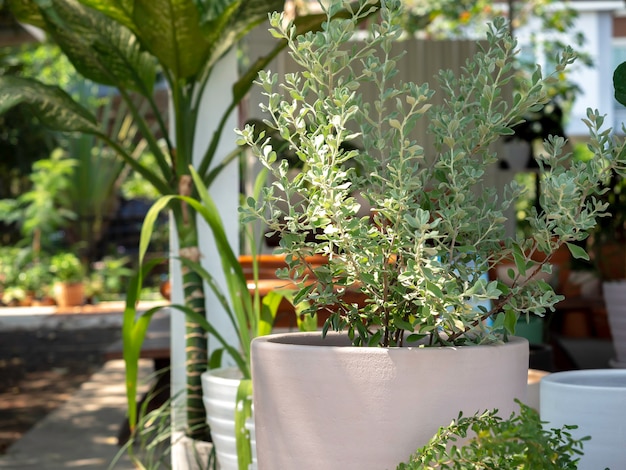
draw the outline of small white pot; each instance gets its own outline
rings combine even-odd
[[[203,392],[203,400],[206,411],[207,421],[210,428],[218,462],[221,470],[239,470],[235,432],[235,412],[237,392],[242,376],[238,368],[225,368],[206,371],[201,376]],[[254,437],[254,423],[251,421],[246,423],[246,427],[250,432],[253,461],[250,467],[251,470],[256,469],[256,457]]]
[[[175,431],[171,440],[171,446],[173,470],[206,470],[209,466],[213,449],[213,443],[193,439],[178,431]]]
[[[591,435],[591,440],[584,443],[583,450],[584,454],[579,463],[578,470],[601,470],[607,468],[614,470],[626,468],[626,370],[610,369],[596,369],[559,372],[548,375],[541,380],[540,389],[540,414],[542,421],[546,421],[549,428],[559,428],[565,425],[577,425],[579,429],[571,430],[572,435],[577,438]]]
[[[252,341],[252,369],[258,468],[264,470],[393,470],[433,436],[440,426],[448,425],[462,410],[465,416],[497,407],[504,417],[519,409],[513,399],[526,400],[528,373],[528,341],[522,338],[514,338],[504,345],[420,348],[416,347],[382,348],[352,347],[346,335],[330,334],[323,340],[319,332],[268,335]]]
[[[626,281],[612,281],[603,283],[603,292],[611,334],[616,355],[616,357],[610,360],[611,367],[620,368],[626,368]]]

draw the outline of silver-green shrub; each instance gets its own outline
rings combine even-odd
[[[289,268],[280,274],[299,282],[300,292],[296,299],[310,302],[310,312],[332,311],[323,331],[346,330],[356,345],[399,345],[426,336],[428,345],[496,342],[513,333],[518,316],[531,312],[542,314],[561,299],[548,284],[531,276],[541,270],[550,270],[549,256],[541,264],[530,260],[535,251],[550,255],[565,243],[575,257],[587,256],[574,242],[584,239],[606,208],[592,197],[601,182],[624,163],[623,144],[613,145],[609,131],[601,131],[602,116],[590,111],[587,118],[596,157],[587,163],[574,162],[563,152],[565,141],[557,136],[548,140],[538,162],[542,176],[541,210],[531,213],[532,238],[509,238],[505,232],[506,211],[523,190],[512,182],[501,197],[487,179],[489,168],[497,164],[494,144],[520,122],[521,116],[542,106],[548,99],[544,89],[551,77],[543,78],[540,68],[508,98],[504,92],[515,74],[516,41],[507,34],[507,23],[501,18],[491,25],[484,48],[467,62],[459,76],[444,70],[438,76],[444,98],[444,105],[430,105],[432,93],[427,84],[405,83],[391,87],[398,57],[391,56],[392,43],[402,38],[397,22],[401,1],[386,0],[370,24],[364,43],[352,41],[361,20],[371,15],[375,2],[363,0],[348,19],[335,14],[350,3],[334,2],[325,9],[328,19],[322,31],[298,36],[294,26],[277,13],[270,17],[273,36],[287,41],[291,56],[303,71],[279,77],[267,71],[258,80],[267,98],[265,124],[284,138],[304,165],[302,172],[292,178],[286,161],[279,161],[265,133],[249,127],[239,131],[241,143],[247,144],[276,178],[260,200],[249,200],[246,209],[250,218],[259,217],[281,237],[279,252],[286,254]],[[517,269],[512,287],[485,278],[484,273],[504,259],[513,259]],[[410,136],[418,119],[427,119],[429,132],[436,138],[435,155],[426,155],[423,147]],[[368,300],[364,305],[350,304],[342,299],[348,288],[360,290]],[[304,256],[326,254],[329,263],[312,271]],[[575,60],[571,50],[564,50],[557,62],[556,74]],[[373,102],[363,102],[363,86],[375,86],[377,97]],[[490,300],[491,309],[472,307],[470,300]],[[369,214],[358,215],[362,205],[357,195],[365,199]],[[484,320],[495,317],[492,327]]]

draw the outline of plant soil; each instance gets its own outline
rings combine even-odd
[[[121,337],[121,327],[101,327],[86,329],[57,329],[43,328],[31,330],[0,331],[0,454],[5,453],[9,446],[49,413],[69,399],[86,380],[104,364],[103,352],[112,343]]]

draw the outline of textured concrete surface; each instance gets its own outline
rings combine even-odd
[[[70,400],[47,416],[8,449],[7,453],[0,457],[0,469],[34,469],[43,470],[94,469],[103,470],[109,468],[119,451],[117,436],[126,414],[126,404],[124,370],[124,363],[120,360],[108,362],[86,382]],[[140,366],[141,383],[145,384],[148,377],[152,371],[152,361],[142,360]],[[120,470],[135,469],[125,456],[114,468]],[[148,387],[144,384],[142,392]]]

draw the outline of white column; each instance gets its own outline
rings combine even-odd
[[[587,108],[598,109],[601,114],[606,114],[606,126],[613,125],[614,108],[613,103],[613,87],[612,78],[613,74],[611,49],[612,33],[612,22],[611,11],[581,11],[576,23],[576,28],[585,34],[586,40],[583,50],[590,55],[593,61],[593,67],[579,67],[570,76],[571,80],[579,85],[581,92],[577,97],[573,107],[566,131],[568,135],[588,135],[588,130],[582,120],[586,115]]]
[[[233,48],[215,67],[202,99],[193,151],[194,166],[198,165],[210,141],[224,111],[231,102],[231,88],[237,79],[237,59],[236,48]],[[210,188],[210,193],[218,206],[230,243],[237,254],[239,250],[239,224],[238,220],[239,188],[239,168],[236,161],[222,171]],[[171,320],[171,395],[177,398],[177,405],[172,415],[174,429],[181,429],[186,424],[185,361],[185,319],[183,315],[172,311]],[[203,265],[216,279],[220,285],[226,286],[219,258],[210,230],[203,220],[199,222],[199,242]],[[207,318],[232,345],[238,344],[236,334],[226,314],[212,292],[205,285]],[[238,126],[236,110],[226,124],[213,162],[218,162],[235,147],[235,138],[234,129]],[[184,303],[182,288],[178,283],[180,279],[180,264],[174,260],[170,264],[172,284],[172,303]],[[176,254],[178,243],[173,226],[171,232],[171,252]],[[174,469],[181,469],[177,451],[172,448],[172,464]],[[208,338],[209,354],[219,346],[215,340]],[[171,446],[176,447],[179,443],[173,441]]]

